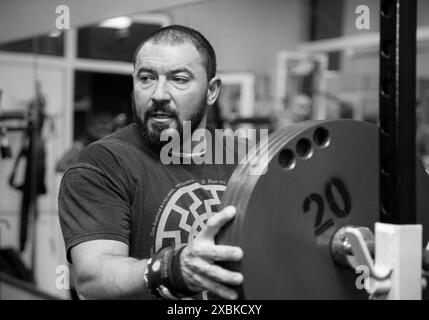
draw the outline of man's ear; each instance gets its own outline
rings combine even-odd
[[[213,77],[210,81],[208,85],[207,94],[207,100],[206,98],[207,105],[213,105],[215,102],[219,94],[221,85],[221,79],[217,77]]]

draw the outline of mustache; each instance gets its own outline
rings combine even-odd
[[[178,116],[179,116],[177,111],[167,104],[155,104],[150,107],[150,108],[146,110],[146,115],[148,116],[161,112],[167,114],[172,117],[178,118]]]

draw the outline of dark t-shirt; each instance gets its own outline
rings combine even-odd
[[[205,225],[206,220],[214,213],[219,211],[222,196],[226,188],[227,183],[236,165],[232,164],[173,164],[165,165],[161,163],[159,154],[147,146],[141,136],[137,125],[131,124],[123,129],[90,145],[82,151],[74,165],[67,170],[63,177],[59,193],[59,205],[60,221],[67,251],[67,257],[70,262],[70,249],[77,244],[87,241],[99,239],[117,240],[126,243],[129,247],[129,256],[140,259],[148,258],[165,245],[172,244],[178,245],[188,243]],[[221,143],[224,154],[236,151],[228,149],[229,143]],[[215,139],[215,134],[212,130],[213,146],[219,148],[219,139]]]

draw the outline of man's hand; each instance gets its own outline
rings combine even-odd
[[[216,235],[223,226],[235,216],[236,210],[234,206],[229,206],[224,209],[207,220],[206,228],[192,241],[183,250],[181,254],[181,270],[185,281],[189,288],[194,291],[207,290],[216,294],[225,299],[237,299],[237,293],[225,285],[240,285],[243,280],[243,274],[227,270],[215,264],[216,261],[238,261],[242,259],[243,255],[242,249],[238,247],[221,245],[216,245],[214,240]]]

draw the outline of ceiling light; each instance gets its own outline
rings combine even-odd
[[[129,28],[132,23],[132,19],[128,17],[124,16],[120,16],[122,17],[117,17],[109,19],[103,21],[98,25],[101,27],[119,29],[125,29]]]
[[[61,36],[61,31],[57,30],[50,32],[48,36],[51,37],[56,38],[60,36]]]

